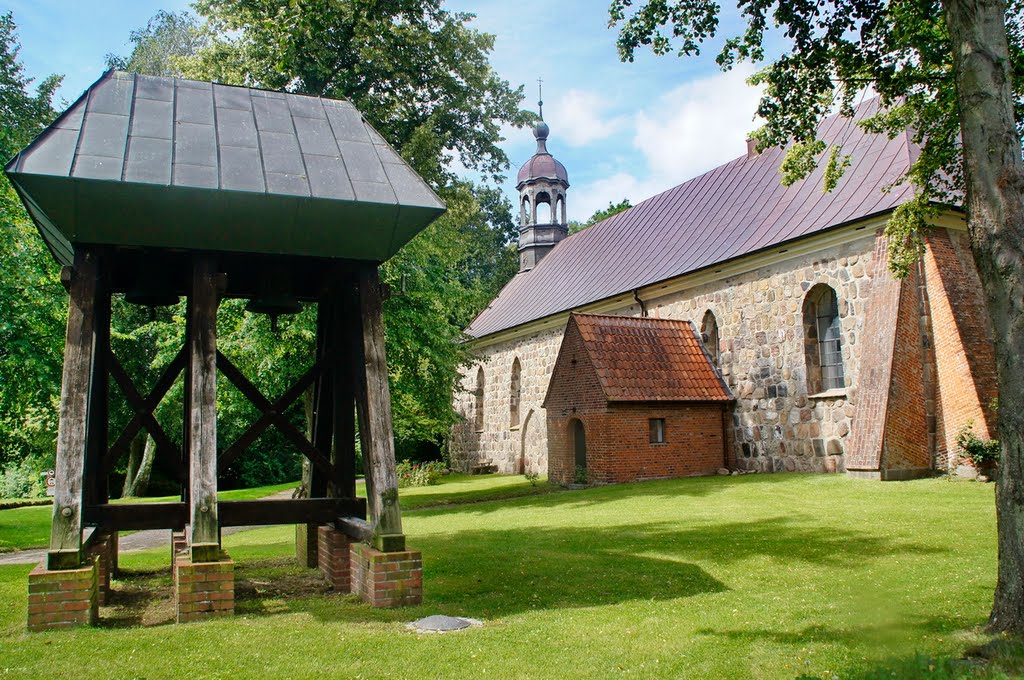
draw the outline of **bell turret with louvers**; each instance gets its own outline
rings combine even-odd
[[[569,233],[566,215],[566,191],[570,185],[565,167],[551,155],[546,146],[550,127],[541,119],[535,126],[533,131],[537,142],[537,152],[518,170],[517,187],[520,193],[520,233],[519,238],[520,272],[529,271]]]

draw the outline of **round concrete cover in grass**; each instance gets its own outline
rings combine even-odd
[[[474,625],[482,625],[481,622],[471,619],[441,615],[432,615],[407,624],[409,628],[421,632],[441,633],[464,629]]]

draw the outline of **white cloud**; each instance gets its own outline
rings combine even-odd
[[[645,156],[650,176],[664,179],[671,186],[718,166],[745,153],[745,138],[759,125],[753,120],[760,94],[759,89],[747,85],[745,81],[754,70],[750,65],[743,65],[731,71],[688,82],[666,93],[636,115],[634,145]]]
[[[553,134],[557,134],[559,141],[563,140],[571,146],[584,146],[608,137],[623,128],[626,121],[625,117],[606,116],[602,115],[613,103],[593,92],[575,89],[570,89],[556,99],[549,107],[548,121],[557,121],[557,130],[553,130]]]
[[[570,218],[583,221],[598,210],[627,197],[633,205],[746,153],[745,139],[758,124],[753,118],[761,92],[744,81],[753,71],[749,66],[691,81],[661,95],[635,114],[632,145],[640,157],[631,163],[626,156],[614,163],[604,163],[612,170],[606,175],[588,183],[574,185],[569,198]]]
[[[570,220],[585,221],[597,211],[608,207],[609,203],[618,203],[625,197],[634,205],[675,185],[670,181],[664,181],[654,178],[642,180],[629,173],[621,172],[602,178],[588,184],[573,187],[567,199],[567,206]]]

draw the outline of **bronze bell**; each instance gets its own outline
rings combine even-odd
[[[178,303],[179,297],[173,289],[169,276],[163,267],[155,266],[146,266],[140,268],[131,287],[126,290],[125,295],[126,302],[151,308],[174,305]]]
[[[302,310],[302,304],[290,291],[290,277],[287,271],[282,269],[276,269],[269,272],[261,288],[263,289],[259,297],[250,299],[245,308],[249,312],[269,315],[273,332],[277,332],[277,316],[297,313]]]

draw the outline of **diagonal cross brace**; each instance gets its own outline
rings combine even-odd
[[[332,357],[324,357],[302,375],[297,382],[275,401],[271,403],[250,380],[224,355],[217,350],[217,366],[233,385],[261,412],[261,416],[226,450],[219,457],[218,466],[221,471],[226,468],[271,425],[275,425],[283,435],[329,479],[335,479],[334,469],[329,457],[318,449],[284,416],[285,412],[333,362]]]
[[[180,463],[180,449],[168,436],[152,413],[166,395],[185,366],[186,358],[184,347],[165,368],[149,395],[143,398],[113,352],[108,348],[107,354],[110,374],[118,385],[135,414],[108,452],[105,462],[105,467],[109,475],[117,461],[129,447],[131,442],[141,429],[145,428],[153,438],[159,454],[166,457],[177,467]]]

